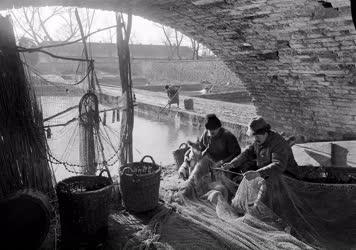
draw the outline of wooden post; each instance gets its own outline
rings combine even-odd
[[[84,54],[86,59],[89,60],[88,50],[87,48],[86,37],[84,33],[82,25],[79,14],[77,9],[75,9],[75,13],[79,28],[81,35],[82,40],[84,49]],[[88,81],[89,91],[94,91],[95,89],[94,79],[93,75],[93,71],[92,69],[92,74],[89,74],[88,77]],[[92,61],[90,62],[88,61],[88,70],[93,66],[92,63],[93,63]]]
[[[128,17],[127,25],[125,26],[123,15],[116,13],[117,29],[117,40],[119,63],[120,76],[122,89],[122,95],[126,95],[126,108],[123,112],[121,122],[121,126],[120,133],[121,139],[120,162],[121,166],[133,161],[132,138],[132,134],[134,122],[133,98],[132,93],[131,64],[130,63],[129,39],[132,25],[132,14],[129,12]]]
[[[82,113],[86,116],[87,120],[79,119],[79,147],[80,161],[81,165],[85,166],[83,170],[84,173],[90,175],[95,175],[96,170],[96,166],[95,143],[94,133],[98,128],[98,123],[99,119],[95,119],[100,115],[98,113],[92,115],[88,113],[86,114]],[[82,25],[77,9],[75,9],[75,13],[81,35],[84,48],[84,55],[88,61],[88,65],[87,70],[91,70],[91,74],[88,74],[88,79],[89,93],[94,93],[95,90],[94,77],[93,73],[94,69],[93,60],[89,61],[89,57],[87,47],[86,40]],[[90,102],[85,102],[81,102],[83,106],[82,109],[84,109],[85,103],[87,103],[89,109]],[[96,108],[94,112],[99,112]],[[91,98],[86,99],[91,101]]]
[[[355,28],[356,30],[356,2],[354,0],[350,0],[351,2],[351,9],[352,17]]]

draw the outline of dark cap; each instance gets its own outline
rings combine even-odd
[[[247,132],[247,135],[250,136],[258,134],[261,134],[270,130],[271,128],[270,124],[269,124],[261,117],[256,117],[254,118],[253,118],[249,125]]]
[[[214,130],[221,127],[222,126],[221,121],[217,118],[215,114],[209,114],[206,116],[206,120],[205,127],[207,130]]]

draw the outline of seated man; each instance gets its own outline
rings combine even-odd
[[[281,174],[285,172],[296,174],[297,172],[297,164],[294,158],[290,144],[284,139],[282,135],[271,130],[271,126],[261,117],[256,117],[250,122],[247,134],[254,137],[254,143],[251,145],[238,156],[228,163],[222,166],[223,169],[235,171],[244,172],[245,181],[240,186],[232,202],[232,206],[239,212],[243,212],[246,204],[252,211],[257,211],[265,217],[266,211],[262,212],[261,208],[271,207],[272,197],[269,191],[271,183]],[[247,199],[250,194],[254,192],[257,196],[253,198],[254,202],[249,205]],[[251,187],[251,185],[254,186],[255,192],[247,191],[247,186]]]
[[[241,150],[236,137],[228,130],[222,127],[221,121],[217,118],[215,114],[208,114],[206,117],[205,130],[197,143],[189,143],[191,148],[185,155],[185,160],[179,169],[179,173],[185,180],[194,170],[196,179],[199,179],[211,171],[210,167],[218,167],[230,161],[235,157],[240,154]]]
[[[199,141],[200,146],[203,153],[202,154],[210,157],[213,161],[217,163],[214,167],[218,167],[230,161],[241,153],[241,149],[238,142],[236,137],[232,133],[226,129],[222,127],[221,121],[219,120],[215,114],[208,114],[206,117],[205,130],[202,135]]]
[[[250,180],[260,176],[263,178],[267,178],[272,175],[277,175],[287,171],[291,173],[295,173],[297,169],[297,164],[294,158],[292,150],[288,142],[279,134],[271,130],[271,126],[261,117],[256,117],[250,122],[247,134],[254,137],[254,143],[251,145],[238,156],[222,167],[226,170],[239,170],[245,172],[244,177],[249,180]],[[250,171],[255,170],[257,171]]]

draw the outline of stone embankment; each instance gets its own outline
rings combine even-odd
[[[167,105],[167,98],[164,93],[141,90],[134,90],[136,98],[137,105],[135,109],[136,113],[147,117],[174,121],[178,124],[184,124],[193,126],[204,129],[204,118],[207,113],[215,113],[222,121],[223,125],[236,135],[242,147],[244,147],[252,141],[246,135],[247,125],[252,118],[257,115],[254,105],[248,104],[240,104],[192,97],[180,96],[180,108],[178,109],[174,103],[169,111]],[[356,141],[326,141],[324,142],[319,142],[303,143],[297,144],[292,148],[298,165],[329,166],[356,167]],[[103,90],[106,104],[112,103],[120,93],[119,88],[104,87]],[[184,110],[183,99],[192,98],[195,106],[193,110]]]
[[[137,105],[135,110],[138,114],[164,120],[173,120],[178,124],[182,124],[189,125],[200,128],[204,128],[204,118],[207,113],[215,113],[221,120],[224,126],[233,132],[244,145],[248,140],[245,133],[247,129],[247,125],[252,118],[256,115],[255,107],[251,104],[230,103],[221,101],[204,99],[195,97],[180,96],[180,108],[177,108],[175,104],[173,104],[170,110],[167,104],[168,99],[165,93],[145,91],[145,90],[135,90],[134,91],[136,98]],[[113,96],[118,96],[120,93],[120,89],[109,87],[103,87],[104,95]],[[188,110],[184,109],[184,99],[192,99],[194,104],[193,110]]]

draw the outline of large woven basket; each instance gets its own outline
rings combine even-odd
[[[77,176],[68,178],[58,183],[56,188],[59,204],[62,240],[70,244],[84,242],[88,243],[102,241],[106,236],[108,224],[109,206],[110,199],[112,188],[112,179],[102,176],[103,170],[99,176]]]
[[[182,143],[177,150],[173,151],[173,156],[176,163],[176,169],[179,169],[184,160],[184,156],[185,154],[189,148],[189,147],[186,143]]]
[[[10,195],[3,199],[0,199],[0,220],[1,226],[0,243],[1,249],[39,249],[42,243],[45,239],[49,231],[51,215],[50,216],[51,209],[48,197],[44,194],[34,190],[28,189],[24,189]]]
[[[127,210],[137,213],[142,212],[148,211],[154,209],[158,205],[159,195],[160,178],[161,172],[161,167],[157,165],[151,156],[146,155],[142,158],[140,162],[135,162],[125,165],[120,168],[120,188],[122,196],[123,203]],[[151,159],[151,163],[144,161],[147,157]]]

